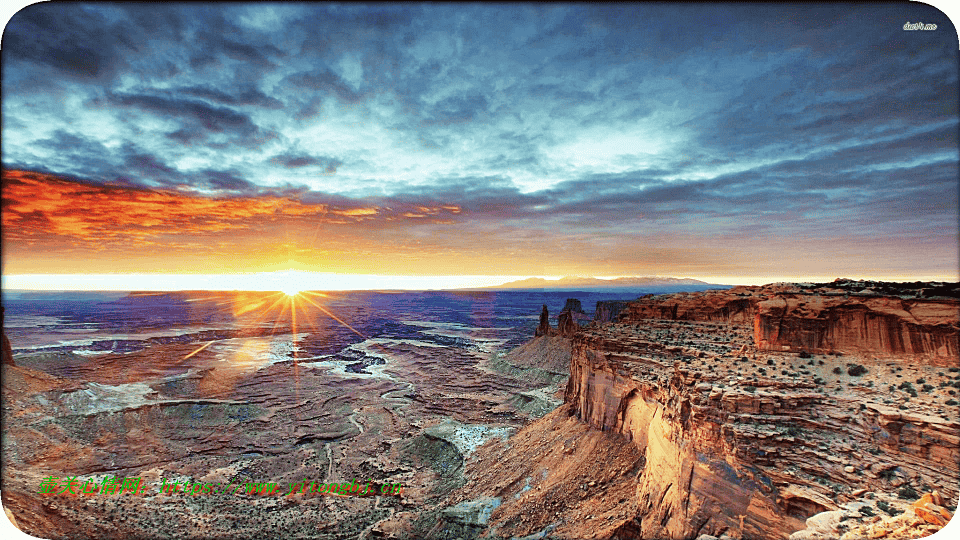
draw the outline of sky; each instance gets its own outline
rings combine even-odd
[[[15,13],[5,28],[2,45],[3,288],[263,288],[293,280],[308,288],[424,288],[489,285],[530,276],[675,276],[729,284],[832,280],[838,277],[894,280],[958,280],[958,33],[946,15],[925,4],[842,5],[638,4],[173,4],[40,3]],[[937,26],[929,30],[904,30],[915,22]]]

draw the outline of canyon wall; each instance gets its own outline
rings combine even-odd
[[[784,538],[804,527],[804,520],[817,513],[837,509],[840,502],[852,500],[857,490],[892,490],[901,485],[935,486],[953,501],[957,496],[960,426],[956,420],[888,406],[867,398],[858,404],[845,396],[840,399],[805,378],[758,378],[748,386],[744,378],[694,361],[685,366],[686,351],[678,351],[671,362],[669,351],[641,338],[636,326],[622,323],[582,330],[573,340],[570,377],[564,398],[576,416],[598,430],[617,433],[634,442],[644,454],[645,466],[636,479],[636,514],[617,527],[616,538],[695,538],[701,534],[727,534],[739,538]]]
[[[737,287],[729,290],[649,296],[631,303],[618,315],[621,321],[636,322],[646,319],[751,323],[754,331],[753,342],[758,350],[818,353],[842,353],[888,355],[902,358],[909,357],[939,366],[951,366],[959,358],[958,335],[960,331],[960,287],[953,284],[930,284],[918,283],[888,284],[847,280],[838,280],[827,284],[775,284],[756,287]]]
[[[618,321],[619,315],[630,303],[629,301],[623,300],[610,300],[606,301],[597,301],[596,306],[594,320],[598,324],[603,323]]]
[[[759,302],[754,323],[754,334],[757,347],[762,350],[784,351],[872,353],[890,355],[921,357],[938,365],[952,366],[958,357],[958,330],[957,321],[960,301],[948,299],[935,300],[880,297],[815,296],[791,294],[779,294]]]
[[[697,293],[681,293],[665,295],[649,295],[630,303],[620,314],[619,320],[634,321],[653,318],[659,319],[699,321],[749,322],[755,317],[759,295],[756,287],[737,287],[732,289],[720,291],[709,291]]]

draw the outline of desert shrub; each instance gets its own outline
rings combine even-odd
[[[945,402],[947,404],[945,405],[954,406],[958,404],[958,402],[957,401],[953,399],[950,399]]]
[[[926,380],[923,378],[919,378],[916,380],[917,384],[922,384],[926,383]]]
[[[910,486],[904,486],[898,491],[898,495],[901,499],[910,500],[915,500],[919,498],[918,494],[914,488]]]
[[[924,384],[921,391],[928,392],[934,388],[932,385],[928,384]]]
[[[842,371],[840,367],[834,367],[832,371],[833,373],[838,375],[842,374]]]
[[[790,426],[786,431],[787,434],[794,437],[801,436],[802,432],[801,428],[794,426]]]
[[[807,359],[812,357],[811,356],[810,353],[809,353],[805,351],[800,351],[799,354],[799,358]]]
[[[960,372],[960,368],[954,367],[952,367],[948,369],[948,371],[953,373]]]
[[[898,388],[902,389],[913,397],[917,397],[917,392],[909,381],[901,382]]]
[[[847,372],[851,376],[860,376],[867,373],[867,369],[863,366],[858,364],[848,366]]]
[[[859,509],[859,513],[864,516],[869,517],[874,516],[875,514],[873,507],[869,506],[864,506]]]
[[[877,507],[891,516],[901,515],[902,511],[897,509],[890,506],[886,501],[881,500],[877,502]]]
[[[768,359],[766,363],[766,364],[771,366],[775,365],[775,363],[773,359]]]
[[[822,360],[818,360],[818,365],[824,365],[824,361]]]
[[[749,386],[745,387],[745,390],[750,393],[754,393],[756,391],[756,387],[752,386]]]

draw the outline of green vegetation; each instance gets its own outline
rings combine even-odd
[[[902,511],[892,507],[885,501],[882,500],[877,502],[877,507],[891,516],[901,515]]]
[[[873,507],[869,506],[864,506],[859,509],[859,513],[863,516],[868,517],[874,516],[875,514]]]
[[[848,364],[848,375],[853,376],[860,376],[867,373],[867,369],[863,366],[858,364]]]
[[[919,498],[919,494],[917,493],[915,489],[910,486],[904,486],[898,491],[898,495],[901,499],[910,500],[915,500]]]
[[[917,397],[918,396],[917,392],[909,381],[903,381],[898,387],[909,394],[913,397]]]
[[[929,384],[924,384],[921,390],[925,392],[929,392],[931,390],[935,387]]]

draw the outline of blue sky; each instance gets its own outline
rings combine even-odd
[[[848,277],[957,280],[958,257],[958,36],[947,16],[927,5],[661,5],[581,4],[415,5],[250,4],[34,4],[12,17],[3,37],[3,167],[9,171],[4,204],[4,259],[4,274],[203,273],[286,270],[395,275],[671,275],[737,282]],[[233,207],[272,201],[262,211],[216,212],[207,200]],[[169,213],[143,202],[158,193],[187,211]],[[904,31],[905,22],[936,23],[937,30]],[[99,199],[104,208],[83,208]]]

